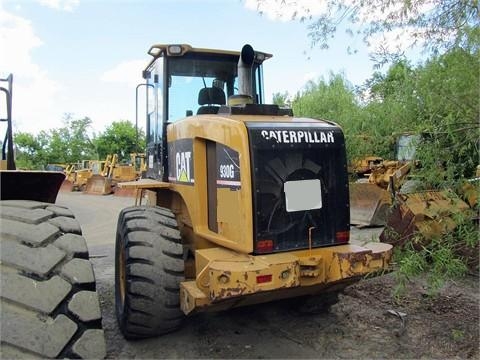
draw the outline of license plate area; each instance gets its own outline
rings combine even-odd
[[[284,189],[287,212],[305,211],[322,208],[322,194],[321,183],[319,179],[312,179],[308,180],[288,181],[284,183]]]

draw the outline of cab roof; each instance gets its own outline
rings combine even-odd
[[[186,54],[193,54],[195,53],[202,54],[223,55],[240,57],[240,51],[223,50],[217,49],[195,48],[188,44],[153,44],[150,48],[147,53],[153,57],[153,58],[147,67],[154,61],[159,57],[177,57],[182,56]],[[264,61],[274,56],[271,54],[255,50],[255,62],[260,64]]]

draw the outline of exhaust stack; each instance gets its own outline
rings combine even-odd
[[[255,54],[254,50],[251,45],[247,44],[243,46],[238,64],[238,75],[239,91],[239,95],[245,95],[249,96],[253,98],[253,81],[252,66],[255,58]]]

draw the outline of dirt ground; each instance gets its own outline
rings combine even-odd
[[[293,301],[284,301],[230,310],[224,312],[198,314],[187,318],[182,329],[174,333],[158,338],[136,341],[126,341],[120,333],[115,319],[113,286],[114,282],[114,235],[116,219],[121,208],[133,204],[133,199],[78,194],[60,193],[57,203],[68,206],[75,213],[83,228],[90,250],[97,278],[107,344],[108,358],[307,358],[323,359],[424,358],[430,359],[463,358],[479,358],[479,280],[477,276],[471,276],[456,282],[449,282],[434,299],[428,296],[425,285],[421,280],[413,280],[404,297],[396,301],[391,295],[395,282],[394,273],[380,277],[363,280],[345,290],[338,302],[327,312],[314,307],[301,308]],[[379,229],[355,230],[351,233],[356,241],[364,242],[378,237]]]

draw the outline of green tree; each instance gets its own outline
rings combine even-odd
[[[369,153],[372,149],[368,147],[362,135],[368,134],[365,114],[356,95],[356,92],[352,85],[345,79],[344,75],[331,73],[328,80],[320,79],[317,81],[309,81],[301,92],[297,93],[292,102],[292,106],[295,116],[302,116],[330,120],[335,122],[342,126],[346,137],[348,153],[350,159]]]
[[[126,120],[114,122],[107,127],[105,131],[97,136],[94,142],[100,158],[104,158],[109,154],[118,154],[120,161],[123,160],[129,159],[129,153],[142,152],[145,148],[145,133],[139,128],[138,135],[139,143],[137,149],[136,142],[137,132],[135,126],[130,122]]]
[[[47,131],[42,131],[37,135],[21,132],[15,134],[14,140],[17,151],[16,158],[18,168],[33,169],[42,169],[48,164],[52,164],[56,163],[60,164],[77,162],[82,159],[96,159],[97,155],[89,135],[88,135],[91,125],[91,120],[87,117],[79,119],[72,119],[71,115],[66,115],[64,119],[64,123],[63,127],[58,128]]]
[[[74,119],[69,115],[67,114],[64,119],[64,126],[60,128],[50,130],[48,145],[48,151],[49,153],[48,162],[53,163],[71,163],[76,162],[82,159],[96,159],[98,156],[89,134],[92,122],[90,118],[86,117],[79,119]]]
[[[328,80],[320,79],[317,81],[310,81],[305,85],[304,90],[298,93],[295,97],[292,103],[292,107],[296,116],[309,116],[322,119],[333,120],[343,125],[349,125],[353,122],[352,115],[358,115],[359,107],[352,85],[345,79],[344,75],[331,73]]]
[[[308,24],[308,34],[312,41],[312,45],[327,48],[339,29],[346,28],[348,33],[354,36],[360,36],[368,45],[377,41],[378,36],[387,33],[394,34],[393,39],[408,38],[412,47],[419,43],[426,49],[434,53],[447,51],[458,46],[464,47],[473,42],[478,44],[480,33],[479,0],[401,0],[397,1],[387,0],[326,0],[322,1],[322,10],[314,15],[310,4],[304,5],[300,2],[286,0],[276,0],[278,7],[287,6],[296,7],[298,11],[294,11],[292,18]],[[384,46],[389,44],[379,43],[376,49],[376,54],[381,56],[385,60],[393,53],[401,52],[402,48],[388,50]],[[258,0],[258,9],[261,13],[265,8],[267,0]]]
[[[287,92],[282,93],[278,92],[273,94],[272,99],[273,104],[277,105],[281,107],[287,107],[291,106],[291,101],[289,93]]]
[[[22,169],[41,169],[44,162],[44,153],[41,145],[37,138],[32,134],[23,132],[19,132],[14,135],[14,141],[16,148],[16,164],[17,168]]]
[[[401,60],[392,64],[385,74],[378,72],[374,73],[371,79],[367,81],[366,86],[363,90],[364,95],[364,104],[363,108],[364,116],[364,122],[362,128],[362,133],[368,136],[370,140],[368,145],[374,150],[369,153],[363,153],[363,155],[376,155],[388,159],[393,159],[395,155],[394,152],[396,138],[396,134],[404,132],[417,132],[417,128],[421,125],[418,121],[418,99],[416,87],[417,71],[406,60]]]
[[[423,165],[423,175],[428,177],[427,185],[437,187],[441,187],[446,185],[453,186],[465,178],[473,177],[476,167],[479,163],[480,155],[479,149],[480,129],[479,121],[480,117],[480,53],[478,49],[472,53],[461,48],[457,48],[443,55],[431,59],[419,72],[416,91],[418,98],[418,118],[423,130],[429,134],[429,141],[425,142],[420,154]]]

